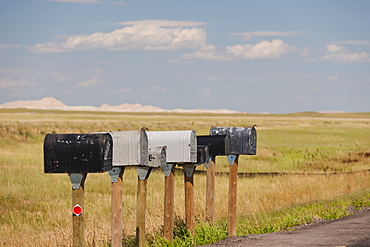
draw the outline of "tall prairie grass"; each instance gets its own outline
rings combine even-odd
[[[105,113],[49,111],[19,110],[0,110],[0,246],[71,246],[72,223],[71,208],[71,184],[66,174],[43,174],[43,139],[46,133],[85,133],[93,131],[102,131],[135,130],[146,127],[152,130],[176,130],[195,129],[198,134],[208,134],[210,126],[250,126],[257,123],[258,145],[256,156],[242,156],[239,160],[239,172],[284,172],[293,174],[270,177],[238,178],[238,218],[252,217],[258,221],[260,215],[276,210],[365,191],[370,189],[370,139],[370,114],[320,114],[312,113],[280,115],[250,115],[246,114],[228,115],[206,114],[161,114]],[[108,173],[102,174],[88,174],[85,184],[85,236],[88,246],[108,246],[110,239],[111,182]],[[161,171],[153,171],[148,180],[146,224],[148,234],[155,236],[161,232],[163,223],[164,177]],[[135,234],[137,174],[136,169],[126,169],[123,178],[123,232],[126,237]],[[227,214],[228,176],[217,176],[216,181],[216,220],[225,220]],[[205,219],[205,175],[196,173],[194,180],[196,221],[200,226]],[[184,219],[184,193],[183,176],[180,170],[175,177],[175,214],[180,219]],[[229,166],[224,157],[216,157],[216,171],[228,172]],[[246,223],[240,222],[238,232],[245,233]],[[196,169],[206,169],[201,166]],[[313,217],[318,217],[315,211]],[[308,175],[313,173],[321,175]]]

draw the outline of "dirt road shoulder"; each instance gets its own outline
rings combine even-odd
[[[293,246],[297,247],[310,246],[324,246],[329,247],[333,246],[360,247],[370,247],[370,208],[365,208],[350,216],[336,220],[321,222],[317,224],[309,224],[305,227],[298,228],[298,230],[264,234],[256,234],[244,236],[233,237],[229,237],[224,240],[206,246],[210,247],[237,246],[254,246],[265,247],[269,246],[282,247],[289,247]]]

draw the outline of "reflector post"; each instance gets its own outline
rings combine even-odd
[[[82,207],[78,204],[76,204],[73,208],[72,212],[73,210],[73,215],[75,216],[79,216],[81,215],[83,211]]]

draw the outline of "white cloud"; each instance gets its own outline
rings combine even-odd
[[[49,76],[58,82],[66,81],[71,79],[70,77],[64,74],[56,72],[53,72],[49,74]]]
[[[227,51],[234,56],[239,58],[250,59],[259,59],[278,58],[296,48],[287,44],[282,40],[276,39],[271,41],[264,40],[254,45],[250,44],[230,46],[227,47]]]
[[[247,59],[271,59],[278,58],[294,50],[298,53],[300,52],[295,46],[291,46],[287,44],[282,40],[277,39],[270,42],[271,41],[264,40],[256,44],[242,44],[231,46],[226,47],[226,52],[222,53],[215,50],[209,51],[196,51],[192,53],[188,53],[181,56],[184,58],[193,59],[191,58],[219,61],[232,60],[236,58]]]
[[[332,42],[336,44],[349,45],[370,45],[370,41],[364,40],[346,40],[344,41],[340,41]]]
[[[45,0],[48,1],[59,2],[74,3],[91,4],[100,4],[117,5],[126,5],[126,3],[124,1],[120,0],[111,1],[99,0]]]
[[[274,36],[287,37],[304,36],[308,36],[313,31],[255,31],[253,32],[234,33],[230,35],[232,36],[243,36],[244,38],[244,40],[249,40],[254,37],[257,36]]]
[[[151,88],[150,89],[151,91],[156,92],[166,92],[170,90],[168,88],[164,88],[160,87],[157,85],[155,86],[154,86]]]
[[[132,92],[132,89],[130,88],[120,88],[118,89],[117,89],[113,91],[108,92],[108,94],[123,94]]]
[[[24,86],[30,84],[27,81],[23,80],[13,80],[12,78],[6,77],[2,77],[4,78],[0,78],[0,87],[1,89],[10,88],[16,86]]]
[[[144,26],[148,26],[167,27],[187,27],[204,26],[208,23],[204,22],[190,21],[183,21],[167,20],[149,19],[145,19],[147,20],[131,21],[121,22],[117,24],[132,26],[137,26],[135,25]]]
[[[330,80],[338,80],[338,76],[334,75],[330,76],[327,78]]]
[[[191,59],[192,58],[209,60],[222,61],[226,60],[230,60],[232,59],[221,54],[219,54],[214,51],[195,51],[197,52],[189,53],[182,55],[183,58]]]
[[[326,48],[328,54],[324,55],[319,58],[323,61],[326,61],[340,63],[346,63],[365,62],[370,62],[370,54],[365,52],[351,53],[347,48],[343,46],[339,46],[335,44],[328,44]]]
[[[92,50],[96,49],[105,50],[165,50],[194,49],[204,51],[209,51],[216,48],[212,45],[207,45],[207,39],[206,32],[204,28],[195,27],[189,28],[191,26],[198,26],[205,23],[195,22],[183,22],[156,20],[143,20],[145,21],[124,22],[120,24],[130,25],[121,29],[117,29],[109,33],[98,32],[88,35],[77,35],[71,36],[64,42],[51,42],[43,44],[38,44],[27,48],[29,52],[36,53],[70,52],[74,50]],[[180,25],[183,27],[173,27]]]
[[[209,79],[209,81],[220,81],[221,79],[219,77],[215,76],[210,76]]]
[[[327,52],[346,52],[346,48],[342,46],[339,46],[335,44],[328,44],[326,48]]]
[[[309,48],[302,49],[298,49],[295,51],[297,55],[304,59],[307,62],[313,62],[317,60],[312,56],[312,54],[310,52],[312,48],[313,47],[307,47]]]
[[[82,82],[79,82],[77,85],[77,87],[82,88],[86,88],[95,87],[103,83],[104,81],[101,79],[95,76],[90,79]]]
[[[369,62],[370,60],[370,56],[369,54],[365,52],[360,52],[362,53],[333,53],[325,55],[321,57],[321,60],[341,63],[342,62],[346,63],[365,62]]]
[[[110,93],[115,93],[113,94],[118,93],[128,93],[132,91],[132,89],[128,88],[120,88]]]
[[[205,97],[206,96],[212,94],[212,90],[210,88],[206,88],[198,91],[200,91],[200,93],[196,96],[199,98]]]
[[[14,48],[17,48],[21,46],[17,44],[8,44],[0,43],[0,52],[3,50]]]

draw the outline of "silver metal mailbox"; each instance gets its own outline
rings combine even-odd
[[[219,135],[226,135],[225,144],[225,151],[226,155],[243,155],[241,154],[250,155],[256,155],[256,150],[257,138],[256,129],[253,127],[214,127],[210,129],[210,136]]]
[[[166,147],[164,146],[159,146],[153,148],[149,147],[149,159],[148,159],[150,168],[151,167],[164,167],[166,164]]]
[[[148,166],[149,164],[148,160],[149,156],[148,149],[148,138],[145,130],[135,130],[131,131],[123,131],[107,132],[103,132],[111,135],[113,142],[112,167],[130,166]]]
[[[113,141],[113,155],[112,166],[137,166],[141,165],[144,166],[148,166],[149,164],[148,160],[149,156],[148,149],[148,139],[145,130],[124,131],[109,132],[112,137]]]
[[[158,146],[167,146],[166,155],[167,163],[174,164],[179,164],[190,163],[197,164],[197,142],[196,135],[194,130],[185,130],[183,131],[147,131],[149,146],[153,147]]]

